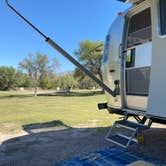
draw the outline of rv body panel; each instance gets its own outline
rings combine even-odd
[[[118,92],[116,93],[116,97],[114,97],[110,95],[106,92],[107,101],[108,103],[108,107],[114,108],[116,109],[120,109],[122,108],[120,83],[121,72],[120,68],[121,64],[120,52],[120,48],[122,41],[123,31],[125,19],[125,12],[122,16],[118,16],[116,20],[113,23],[106,37],[105,48],[103,57],[102,62],[102,70],[104,83],[108,86],[113,90]],[[117,86],[116,82],[117,80],[118,84]]]

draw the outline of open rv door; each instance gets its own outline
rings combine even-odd
[[[133,6],[130,10],[126,15],[128,23],[128,29],[125,37],[127,42],[126,43],[126,48],[127,52],[125,56],[126,56],[125,75],[125,90],[126,94],[125,97],[126,104],[126,108],[139,110],[145,112],[147,109],[149,91],[150,77],[151,66],[152,46],[152,35],[151,14],[151,5],[149,0],[143,2],[136,6]]]
[[[152,6],[152,27],[153,25],[152,32],[152,36],[153,40],[152,45],[152,62],[150,84],[149,105],[147,114],[154,117],[158,117],[166,119],[166,74],[165,76],[166,68],[166,0],[151,0]]]

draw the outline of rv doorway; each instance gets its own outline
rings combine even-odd
[[[147,8],[135,13],[135,10],[132,14],[129,19],[128,31],[127,36],[127,46],[126,63],[125,74],[126,96],[126,100],[127,108],[135,109],[139,110],[146,111],[147,107],[148,98],[149,90],[150,76],[151,64],[152,48],[152,44],[151,42],[152,38],[151,17],[151,12],[150,8]]]

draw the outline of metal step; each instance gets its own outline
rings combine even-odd
[[[124,148],[127,148],[129,143],[130,139],[128,139],[124,137],[123,137],[120,135],[116,135],[108,137],[106,139],[111,142]],[[134,142],[131,140],[132,143],[136,143]]]
[[[131,140],[136,143],[138,143],[137,139],[130,137],[127,136],[122,134],[116,134],[119,136],[125,138],[129,140]]]
[[[124,128],[135,131],[139,128],[140,129],[147,129],[148,127],[148,126],[138,123],[137,123],[130,121],[124,120],[120,120],[122,121],[116,121],[116,125],[121,127]]]
[[[108,133],[106,137],[106,141],[107,140],[111,142],[124,148],[126,148],[130,145],[136,143],[138,143],[138,137],[141,133],[144,130],[149,128],[148,126],[138,123],[132,122],[134,121],[122,120],[118,120],[120,121],[116,121],[113,126]]]

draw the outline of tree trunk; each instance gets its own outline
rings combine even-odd
[[[34,96],[37,96],[38,87],[38,83],[35,83],[34,88]]]
[[[35,86],[34,91],[34,96],[37,96],[37,86]]]
[[[103,82],[103,77],[102,76],[101,69],[98,73],[98,75],[101,81]],[[103,95],[105,91],[102,87],[102,93]]]

